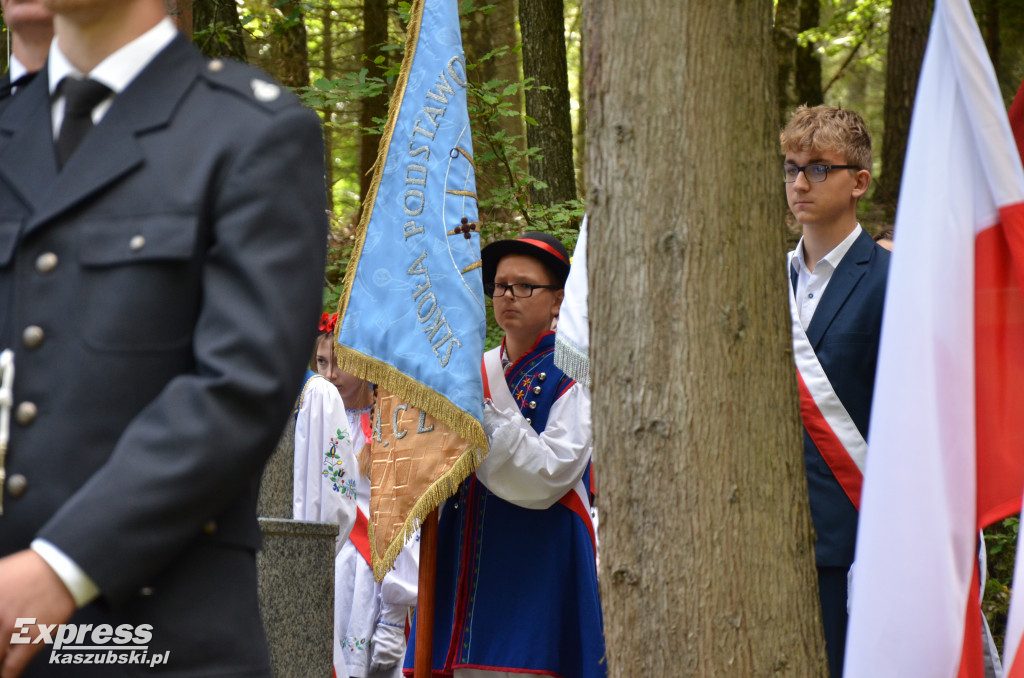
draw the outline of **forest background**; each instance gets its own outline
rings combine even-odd
[[[460,10],[470,81],[470,109],[483,243],[536,229],[554,233],[572,250],[583,215],[587,184],[585,151],[584,58],[581,0],[461,0]],[[170,11],[202,51],[210,57],[232,57],[258,65],[295,90],[324,120],[328,193],[332,226],[329,260],[325,272],[324,309],[335,310],[394,84],[402,61],[410,2],[387,0],[168,0]],[[781,121],[800,103],[838,105],[863,114],[875,139],[872,188],[860,208],[861,224],[871,233],[892,226],[918,74],[926,43],[932,8],[931,0],[775,0],[774,29],[777,65],[777,97],[764,106],[777,105]],[[971,0],[1007,107],[1024,79],[1024,0]],[[1001,650],[1019,519],[1014,516],[987,531],[988,578],[984,606]],[[788,229],[790,246],[799,237],[792,223],[777,226]],[[499,331],[491,320],[488,345],[496,343]],[[7,50],[0,50],[0,73],[7,69]],[[7,43],[7,28],[0,20],[0,32]]]

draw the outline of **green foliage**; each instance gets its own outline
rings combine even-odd
[[[831,9],[831,17],[820,26],[809,29],[798,36],[798,42],[803,46],[810,44],[817,45],[821,53],[828,57],[834,57],[867,42],[871,48],[862,58],[878,58],[884,51],[891,8],[891,0],[823,0],[822,7],[825,12]]]
[[[522,117],[528,125],[537,123],[523,115],[521,104],[523,93],[533,85],[529,82],[494,79],[480,83],[472,77],[482,63],[518,51],[518,44],[494,49],[466,67],[469,74],[468,99],[474,149],[474,162],[478,168],[497,168],[497,176],[477,176],[477,183],[482,243],[513,237],[524,231],[535,230],[550,232],[562,240],[571,251],[577,237],[584,210],[583,202],[575,200],[552,206],[531,204],[529,195],[531,187],[544,187],[543,183],[529,173],[529,159],[539,153],[538,148],[525,148],[523,136],[510,134],[499,124],[503,118]],[[330,78],[317,77],[311,86],[299,89],[298,94],[308,106],[322,112],[358,108],[360,101],[391,91],[400,69],[401,55],[404,51],[404,36],[399,35],[383,49],[396,54],[389,69],[379,59],[371,64],[362,56],[362,67]],[[341,284],[354,242],[353,225],[336,221],[333,226],[335,237],[330,244],[325,281],[324,308],[334,309],[341,294]],[[349,135],[382,134],[386,120],[376,118],[372,127],[361,127],[354,116],[325,116],[325,126]],[[459,7],[462,16],[475,12],[490,13],[495,5],[477,5],[474,0],[464,0]],[[403,26],[408,24],[410,3],[400,2],[396,4],[397,20]],[[500,339],[500,331],[489,321],[489,343],[494,333]]]
[[[987,619],[998,649],[1002,653],[1010,597],[1020,517],[1014,516],[985,529],[985,542],[987,557],[987,577],[982,605],[982,610]]]

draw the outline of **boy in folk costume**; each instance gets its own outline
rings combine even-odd
[[[490,447],[487,458],[442,508],[438,532],[437,595],[434,624],[433,675],[460,678],[557,674],[563,678],[601,678],[606,675],[602,621],[596,574],[594,532],[589,510],[590,463],[592,448],[589,393],[554,365],[555,335],[549,329],[559,310],[569,266],[569,254],[557,239],[545,233],[528,233],[518,239],[494,242],[482,250],[484,292],[493,298],[495,320],[506,333],[501,345],[484,356],[485,407],[484,426]],[[412,675],[412,652],[407,658],[406,675]]]
[[[847,621],[847,574],[853,561],[860,496],[886,281],[890,253],[875,243],[856,221],[856,205],[870,185],[871,141],[866,126],[857,112],[826,106],[798,107],[780,136],[787,201],[803,233],[795,250],[789,253],[789,288],[794,354],[799,380],[801,415],[804,427],[804,454],[812,518],[817,538],[815,551],[826,644],[831,676],[838,678],[842,673]]]

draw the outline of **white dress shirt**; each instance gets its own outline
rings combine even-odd
[[[795,293],[801,321],[805,331],[810,324],[818,304],[833,274],[841,261],[863,230],[858,223],[848,236],[838,245],[815,264],[813,272],[808,269],[805,263],[804,242],[802,236],[790,259],[798,277]]]
[[[111,94],[94,108],[92,113],[93,123],[97,125],[109,109],[115,97],[123,91],[139,74],[176,36],[178,32],[171,18],[165,17],[148,31],[111,54],[98,64],[86,75],[71,64],[60,49],[59,38],[52,41],[48,63],[49,86],[52,102],[51,108],[54,140],[58,137],[64,114],[65,97],[57,91],[60,82],[67,76],[79,78],[87,77],[106,86],[111,90]]]
[[[8,72],[10,81],[12,84],[27,73],[27,69],[17,58],[14,54],[10,54],[9,59],[9,68]],[[12,91],[16,91],[16,87]]]

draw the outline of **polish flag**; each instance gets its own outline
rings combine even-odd
[[[937,0],[916,98],[895,227],[896,239],[887,288],[851,595],[851,614],[844,674],[847,678],[946,678],[983,676],[977,563],[978,529],[1019,511],[1024,483],[1024,295],[1024,175],[994,73],[968,0]]]
[[[1024,678],[1024,657],[1019,662],[1015,658],[1024,630],[1024,540],[1018,539],[1014,576],[1014,593],[1011,600],[1004,651],[1005,665],[1009,670],[1006,678]],[[1009,112],[1009,117],[1020,156],[1024,159],[1024,82],[1015,98]]]

